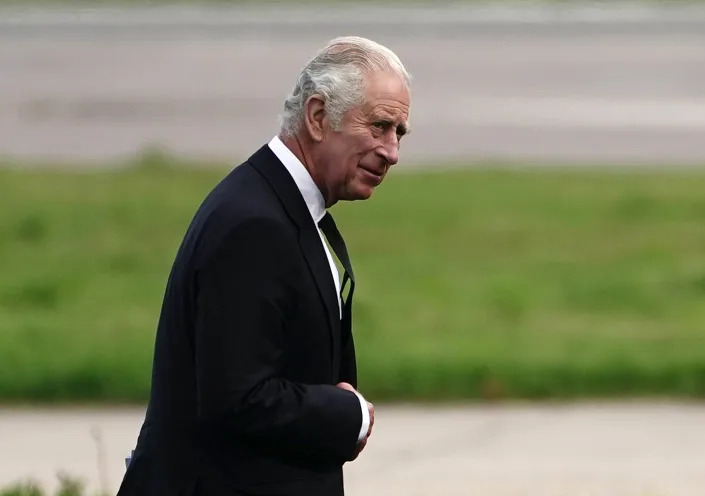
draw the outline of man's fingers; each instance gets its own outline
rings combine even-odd
[[[367,435],[369,437],[371,434],[375,419],[374,415],[375,413],[374,405],[372,403],[368,402],[367,403],[370,421],[370,423]]]
[[[369,422],[370,420],[369,426],[366,437],[370,437],[374,423],[374,406],[371,402],[366,402],[367,404],[369,415]],[[345,382],[341,382],[336,385],[336,387],[350,391],[354,393],[358,393],[355,389],[351,384]],[[361,449],[365,447],[363,445]]]
[[[348,383],[344,382],[341,382],[337,384],[337,387],[343,389],[353,392],[355,392],[356,391],[354,387]]]
[[[348,461],[354,461],[364,449],[367,443],[367,438],[365,438],[357,444],[356,449],[354,453],[352,458]]]

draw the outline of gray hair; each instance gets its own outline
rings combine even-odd
[[[359,37],[340,37],[332,40],[313,57],[302,70],[292,91],[285,100],[283,113],[280,117],[280,132],[286,137],[291,137],[297,133],[304,119],[306,102],[311,95],[320,95],[324,100],[325,108],[334,129],[338,128],[345,112],[363,103],[365,77],[379,71],[390,71],[397,74],[409,88],[411,77],[396,54],[389,49],[371,40]]]

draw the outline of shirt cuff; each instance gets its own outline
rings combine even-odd
[[[355,392],[360,402],[361,407],[362,411],[362,423],[360,431],[357,442],[364,440],[368,432],[370,423],[369,411],[368,409],[367,402],[359,392]]]

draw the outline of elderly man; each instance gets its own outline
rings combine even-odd
[[[187,231],[170,274],[157,331],[150,402],[136,448],[120,490],[119,496],[235,495],[307,496],[344,494],[342,465],[360,455],[373,429],[374,409],[357,390],[355,351],[351,329],[351,308],[355,279],[343,239],[326,209],[341,200],[368,199],[398,158],[400,140],[407,131],[410,77],[396,55],[385,47],[364,38],[349,37],[332,40],[305,66],[284,106],[280,133],[224,178],[204,200]],[[334,256],[345,269],[339,275]]]

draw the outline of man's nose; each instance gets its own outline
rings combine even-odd
[[[381,146],[380,153],[390,166],[394,165],[398,162],[399,154],[399,141],[395,133],[391,138],[387,139]]]

